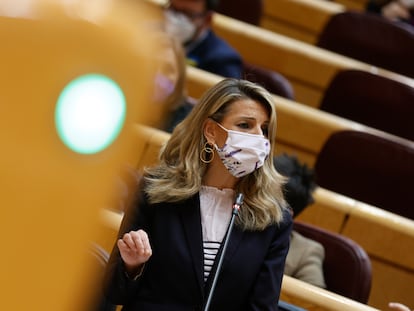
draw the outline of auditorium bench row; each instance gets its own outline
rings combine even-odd
[[[360,10],[360,11],[364,10],[368,1],[369,0],[336,0],[332,1],[343,5],[348,9],[356,10]],[[331,1],[329,0],[321,0],[324,1]]]
[[[334,15],[345,11],[346,7],[341,4],[329,1],[321,0],[298,0],[294,1],[288,0],[280,0],[276,1],[270,0],[264,0],[264,11],[261,19],[260,26],[265,29],[314,45],[317,41],[318,37],[328,20]]]
[[[325,91],[334,76],[341,70],[354,69],[371,72],[400,82],[414,87],[414,79],[352,59],[282,35],[262,28],[251,25],[220,14],[215,14],[213,20],[213,28],[217,34],[223,38],[239,51],[246,62],[274,70],[288,78],[294,89],[296,101],[314,107],[319,107]]]
[[[276,1],[270,0],[264,0],[263,13],[260,23],[260,27],[313,45],[317,42],[319,35],[327,22],[332,16],[349,10],[356,11],[364,11],[367,0],[339,0],[335,1],[319,0],[280,0]]]

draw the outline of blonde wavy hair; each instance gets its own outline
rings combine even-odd
[[[249,81],[228,78],[221,81],[208,90],[200,99],[189,115],[175,128],[169,140],[160,152],[159,165],[145,170],[146,186],[145,190],[151,203],[170,202],[176,202],[184,200],[198,193],[202,184],[202,179],[209,165],[200,161],[200,154],[206,141],[203,132],[203,124],[209,117],[220,123],[228,112],[228,108],[233,102],[244,99],[252,99],[265,106],[269,114],[268,138],[271,144],[270,156],[266,159],[264,165],[252,173],[240,178],[235,190],[244,194],[244,204],[240,211],[236,224],[245,230],[262,230],[272,224],[279,223],[283,218],[283,210],[287,208],[282,191],[282,186],[286,182],[285,178],[276,172],[273,163],[273,157],[276,129],[276,113],[274,101],[272,95],[262,87]]]

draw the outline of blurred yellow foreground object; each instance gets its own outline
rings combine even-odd
[[[99,211],[117,201],[116,182],[124,165],[135,158],[131,124],[144,121],[149,109],[155,65],[149,59],[155,48],[152,36],[152,12],[137,1],[107,0],[0,0],[0,142],[1,146],[0,165],[0,183],[1,215],[0,236],[1,254],[0,258],[1,310],[26,311],[46,310],[63,311],[87,310],[97,285],[89,249],[100,233],[98,221]]]

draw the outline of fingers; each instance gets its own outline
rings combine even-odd
[[[142,249],[145,256],[149,256],[152,254],[152,250],[150,245],[148,236],[146,232],[142,230],[137,231],[139,232],[133,232],[133,234],[137,234],[138,236],[136,240],[140,242],[141,251]]]
[[[382,15],[387,18],[391,20],[398,20],[396,19],[402,18],[406,19],[410,17],[410,14],[407,8],[403,7],[400,3],[396,2],[392,2],[382,8]]]
[[[400,303],[392,302],[391,301],[388,305],[392,310],[401,311],[410,311],[410,309],[406,306]]]
[[[124,251],[132,252],[142,256],[150,256],[152,253],[151,247],[149,241],[148,236],[144,230],[139,230],[137,231],[131,231],[124,234],[122,238],[118,242],[118,247]]]
[[[132,231],[129,233],[132,240],[135,246],[137,251],[142,255],[148,256],[152,254],[151,249],[147,233],[143,230],[140,230],[136,231]]]

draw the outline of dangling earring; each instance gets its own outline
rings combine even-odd
[[[214,153],[213,144],[209,142],[206,142],[200,154],[200,159],[202,162],[207,164],[211,162],[214,158]]]

